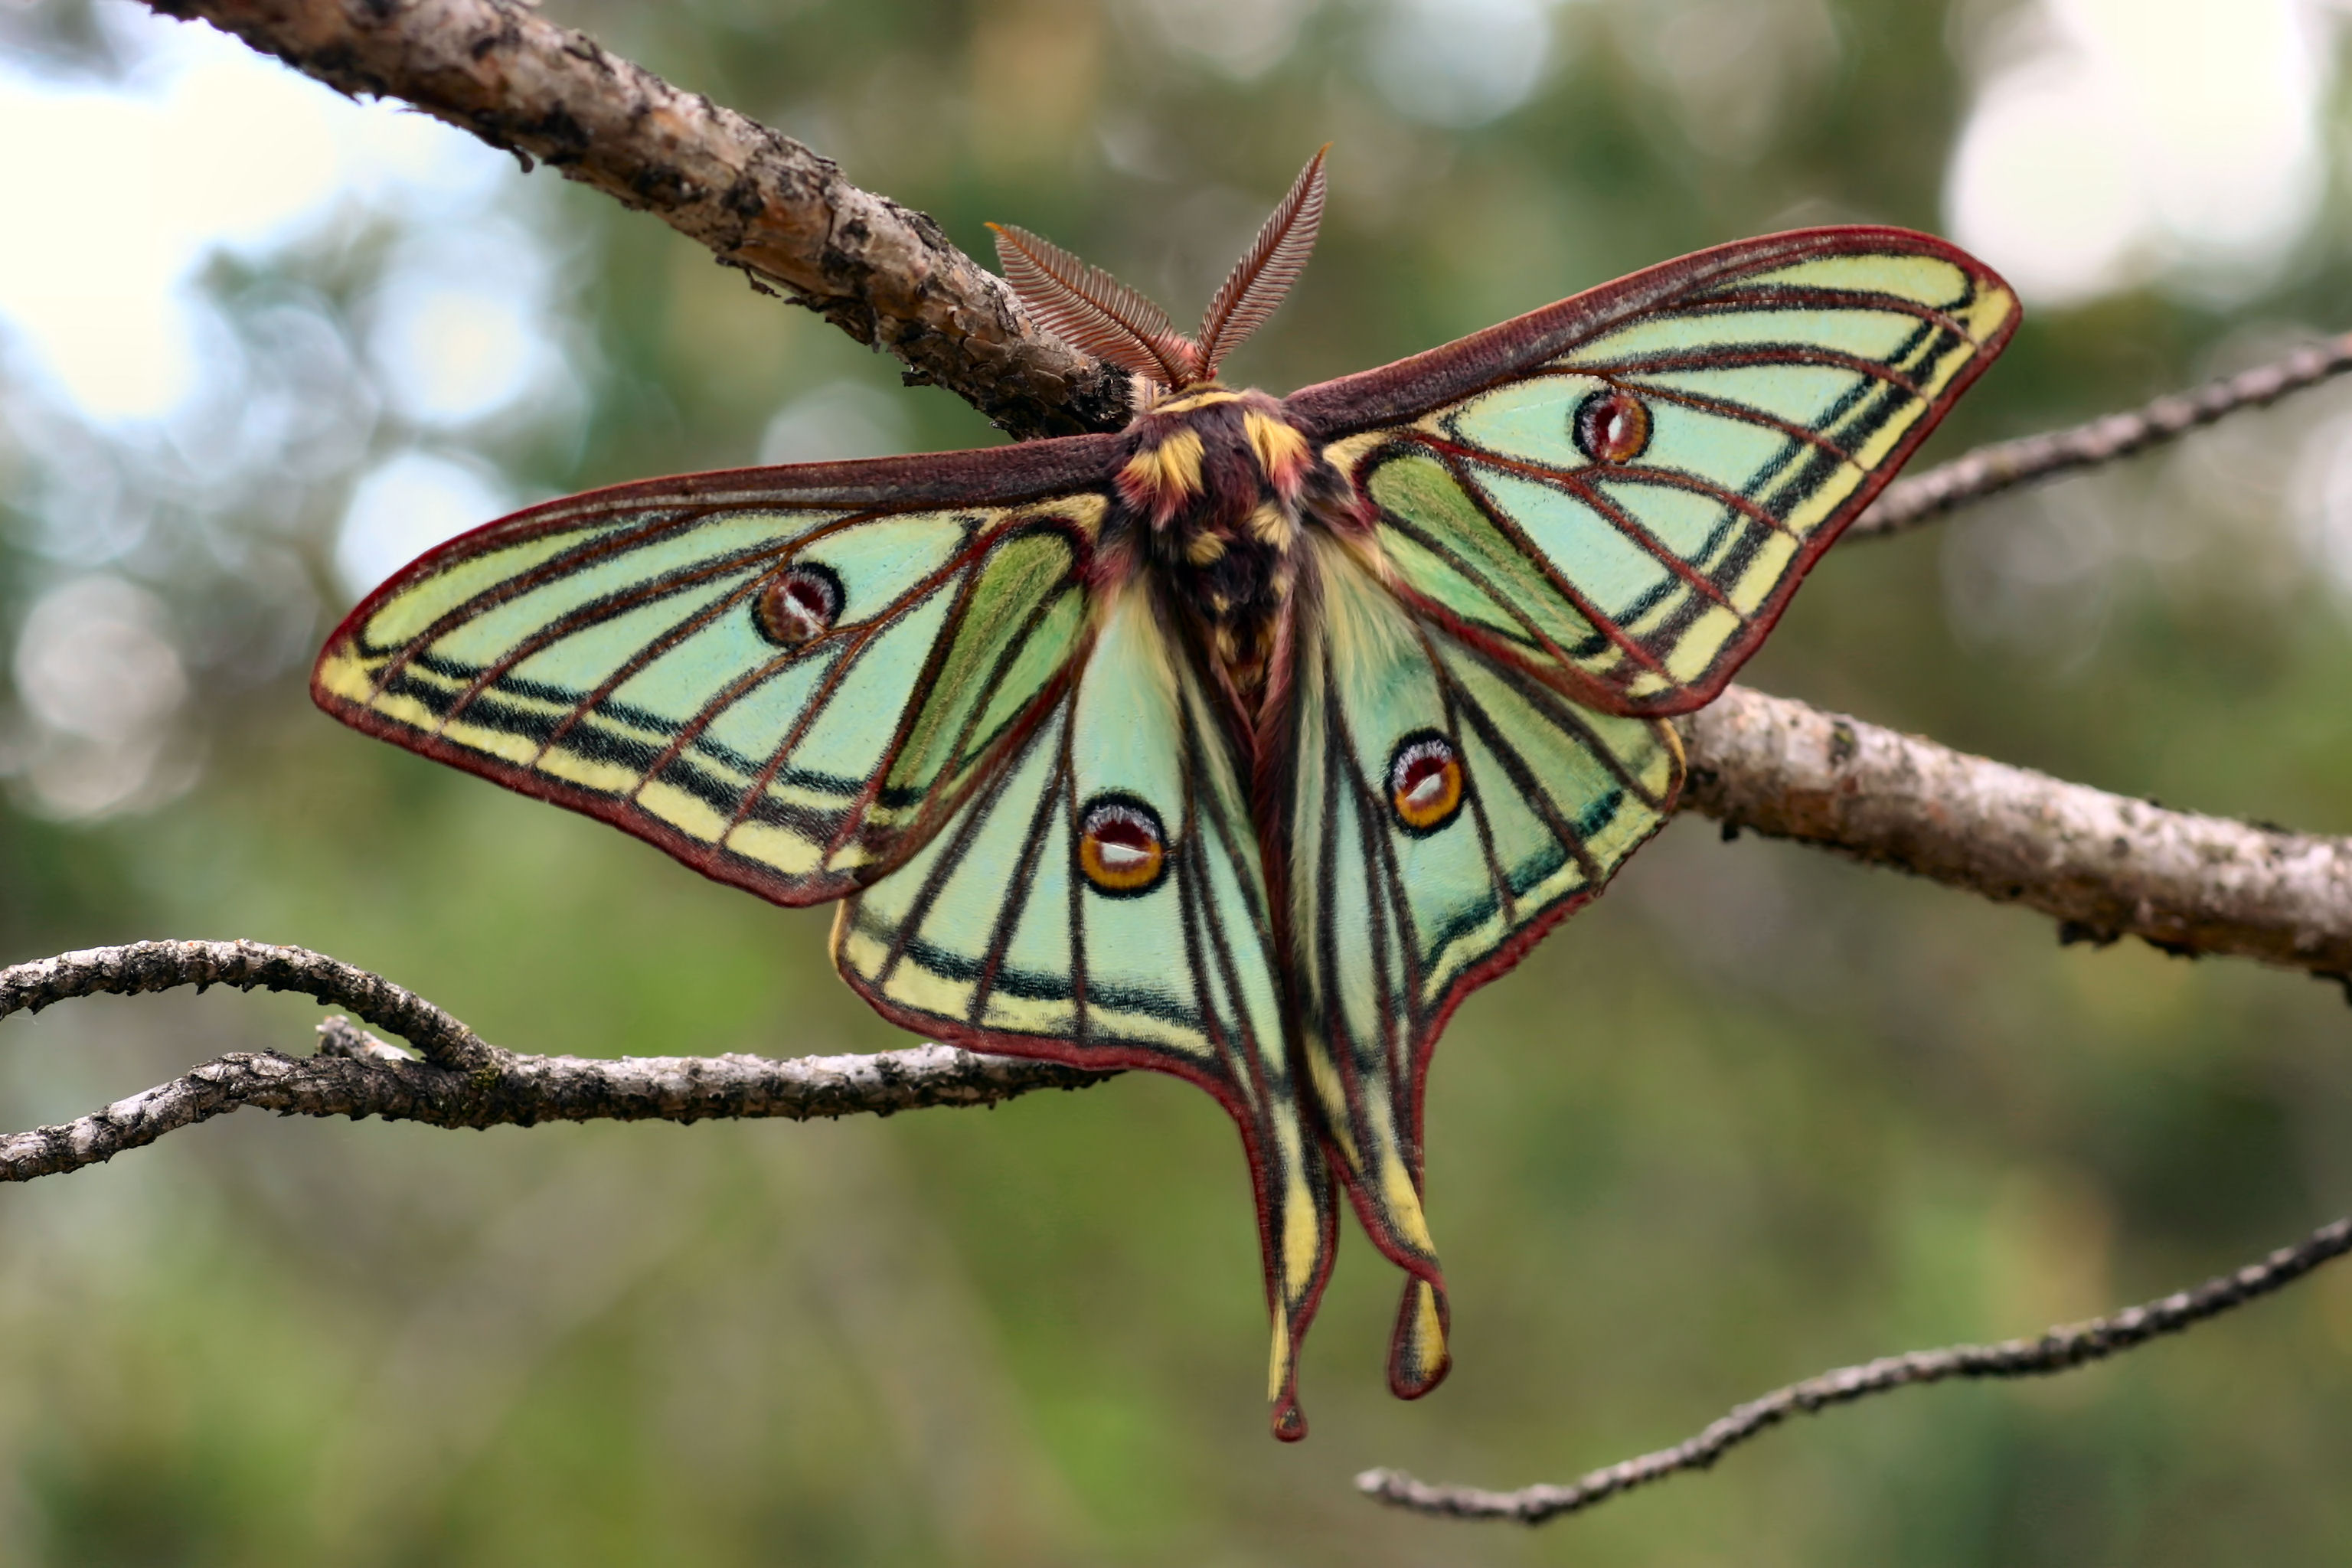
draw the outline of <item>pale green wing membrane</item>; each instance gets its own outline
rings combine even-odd
[[[1079,677],[996,770],[901,868],[844,903],[835,931],[835,959],[845,979],[886,1016],[909,1029],[971,1047],[1102,1068],[1150,1068],[1179,1074],[1213,1092],[1241,1126],[1255,1182],[1274,1330],[1270,1394],[1277,1434],[1304,1433],[1295,1397],[1296,1351],[1328,1265],[1333,1214],[1327,1167],[1303,1115],[1285,1049],[1280,960],[1253,825],[1234,754],[1196,668],[1167,640],[1146,583],[1133,584],[1107,603]]]
[[[1296,395],[1290,405],[1328,434],[1327,453],[1349,471],[1375,507],[1380,539],[1407,590],[1466,633],[1600,705],[1633,713],[1682,712],[1710,699],[1761,639],[1805,571],[2003,344],[2018,318],[2014,295],[1981,264],[1926,236],[1864,229],[1775,237],[1674,261],[1412,361]]]
[[[553,502],[467,536],[420,560],[358,608],[323,651],[312,685],[320,704],[360,729],[626,827],[708,874],[790,904],[819,901],[871,879],[913,849],[963,790],[1051,703],[1086,624],[1084,571],[1106,502],[1088,490],[930,505],[915,485],[865,475],[898,461],[705,476]]]
[[[1337,1154],[1373,1240],[1412,1274],[1391,1342],[1391,1384],[1406,1397],[1424,1391],[1444,1373],[1445,1307],[1436,1257],[1422,1211],[1421,1086],[1430,1050],[1459,998],[1508,964],[1552,924],[1597,893],[1616,868],[1663,823],[1681,782],[1681,752],[1671,728],[1658,721],[1611,715],[1578,705],[1516,664],[1450,634],[1436,617],[1413,612],[1349,547],[1326,542],[1316,547],[1313,600],[1297,664],[1287,866],[1307,1061]]]

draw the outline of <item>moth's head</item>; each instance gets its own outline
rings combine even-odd
[[[1177,333],[1167,313],[1142,294],[1049,242],[1017,227],[991,224],[1005,279],[1034,322],[1075,348],[1143,377],[1152,389],[1143,400],[1148,405],[1170,393],[1213,383],[1223,358],[1270,316],[1300,275],[1311,253],[1326,199],[1325,144],[1308,163],[1214,296],[1195,338]]]

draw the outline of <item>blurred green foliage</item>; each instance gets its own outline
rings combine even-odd
[[[1261,1296],[1244,1172],[1227,1122],[1205,1096],[1147,1076],[997,1109],[831,1125],[557,1126],[477,1133],[236,1117],[0,1202],[0,1559],[61,1564],[961,1563],[2208,1564],[2352,1560],[2352,1268],[2165,1345],[2042,1385],[1910,1393],[1774,1435],[1719,1467],[1535,1532],[1402,1518],[1359,1500],[1348,1479],[1371,1463],[1496,1486],[1558,1478],[1678,1438],[1765,1386],[1895,1349],[2032,1332],[2235,1266],[2352,1203],[2352,1016],[2332,985],[2129,946],[2060,948],[2042,918],[1685,820],[1631,866],[1615,892],[1462,1012],[1431,1083],[1431,1211],[1456,1297],[1454,1375],[1423,1404],[1391,1402],[1379,1374],[1395,1279],[1352,1234],[1306,1361],[1311,1440],[1282,1448],[1264,1434]],[[1587,0],[1552,14],[1558,58],[1527,103],[1474,129],[1433,128],[1390,107],[1363,67],[1377,5],[1325,4],[1264,63],[1183,41],[1250,9],[1087,0],[560,0],[549,11],[677,81],[796,133],[985,255],[985,218],[1021,222],[1191,312],[1308,151],[1333,139],[1333,209],[1307,281],[1233,370],[1277,390],[1395,358],[1684,249],[1797,222],[1862,218],[1932,226],[1965,90],[1941,8],[1907,0],[1791,4],[1764,128],[1713,151],[1654,60],[1668,0]],[[345,732],[310,710],[298,659],[194,660],[204,777],[172,804],[87,825],[0,810],[0,960],[163,934],[291,941],[383,971],[518,1049],[608,1054],[865,1051],[904,1044],[828,973],[822,911],[782,911],[702,881],[640,843]],[[2352,620],[2302,553],[2286,475],[2343,398],[2323,394],[2137,463],[1828,560],[1748,680],[2106,788],[2332,832],[2352,831]],[[890,401],[910,450],[993,440],[975,414],[722,269],[689,241],[542,172],[520,186],[575,289],[579,417],[490,430],[473,443],[528,492],[750,460],[778,408],[845,380]],[[1927,457],[2124,405],[2345,319],[2352,264],[2321,243],[2264,290],[2221,308],[2141,292],[2033,319]],[[226,1049],[302,1049],[315,1011],[291,998],[177,996],[80,1002],[0,1030],[0,1122],[61,1121]],[[294,540],[322,599],[343,472],[266,527],[238,512],[165,521],[129,563],[190,627],[247,624],[233,541],[268,528]],[[366,233],[209,276],[226,310],[297,286],[339,320],[360,309],[377,240]],[[0,540],[0,616],[57,574],[26,523]]]

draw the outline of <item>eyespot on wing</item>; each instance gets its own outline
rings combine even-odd
[[[1647,406],[1637,397],[1621,388],[1611,387],[1593,392],[1580,402],[1571,416],[1571,430],[1577,448],[1595,463],[1620,465],[1637,459],[1650,444],[1653,422]]]
[[[1163,878],[1167,868],[1166,833],[1160,818],[1149,804],[1131,795],[1113,792],[1097,795],[1087,802],[1081,814],[1077,852],[1080,868],[1092,889],[1107,897],[1137,898],[1154,889]]]
[[[845,598],[842,579],[829,567],[814,560],[792,563],[773,575],[754,595],[751,611],[761,637],[782,647],[798,647],[830,630],[839,618]]]
[[[1422,837],[1441,830],[1457,816],[1465,797],[1465,781],[1460,755],[1450,741],[1434,731],[1421,731],[1404,737],[1392,753],[1388,773],[1391,809],[1399,824],[1410,835]]]

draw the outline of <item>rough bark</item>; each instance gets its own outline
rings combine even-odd
[[[1691,769],[1684,805],[1733,826],[1834,849],[1869,864],[1894,867],[1999,901],[2019,901],[2059,920],[2061,940],[2104,943],[2132,935],[2171,952],[2238,956],[2339,978],[2352,973],[2352,842],[2172,810],[1958,752],[1934,742],[1736,686],[1712,706],[1681,721]]]
[[[907,364],[911,378],[949,387],[1017,437],[1117,429],[1128,416],[1128,377],[1029,329],[1009,289],[952,244],[930,217],[852,184],[834,163],[791,138],[679,88],[513,0],[151,0],[155,10],[182,19],[201,18],[345,93],[398,98],[498,147],[548,163],[632,207],[648,211],[866,343],[887,350]]]

